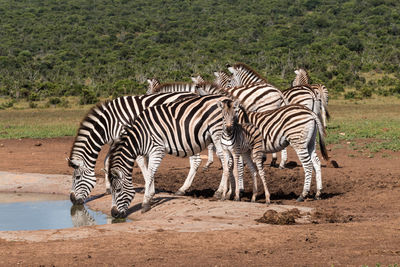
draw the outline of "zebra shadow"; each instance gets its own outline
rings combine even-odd
[[[101,193],[103,194],[99,194],[91,196],[84,201],[84,205],[85,204],[89,202],[105,196],[108,194],[105,193]]]
[[[163,204],[174,199],[180,198],[178,197],[172,196],[170,197],[157,197],[153,198],[151,204],[151,208],[153,208]],[[142,208],[142,203],[138,203],[127,209],[126,215],[128,216],[132,214],[141,210]]]

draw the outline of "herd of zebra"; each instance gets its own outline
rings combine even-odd
[[[273,153],[271,165],[276,165],[276,153],[281,151],[281,160],[279,167],[284,169],[287,158],[286,146],[290,145],[297,154],[305,173],[304,188],[297,201],[303,201],[310,191],[313,169],[316,174],[316,199],[320,198],[322,187],[321,164],[316,152],[316,144],[318,132],[321,153],[324,159],[329,160],[324,141],[326,124],[329,115],[327,107],[328,101],[328,91],[323,84],[309,84],[309,77],[306,71],[301,69],[295,71],[296,75],[292,87],[282,91],[267,82],[267,80],[247,65],[239,63],[227,68],[233,75],[222,72],[214,72],[215,80],[209,83],[199,76],[192,78],[193,83],[161,83],[155,79],[148,80],[149,88],[145,95],[120,97],[113,100],[98,104],[92,108],[82,121],[72,147],[68,163],[74,170],[70,199],[75,204],[83,204],[96,184],[94,168],[102,145],[111,144],[104,165],[107,194],[112,193],[112,206],[111,213],[113,217],[125,217],[130,204],[135,195],[132,173],[135,160],[141,170],[145,183],[145,190],[142,206],[142,212],[149,211],[155,193],[154,176],[162,160],[166,153],[180,157],[190,157],[190,169],[187,178],[177,194],[182,195],[190,187],[201,162],[200,152],[208,147],[209,159],[205,168],[211,164],[214,150],[221,162],[223,169],[220,184],[214,195],[223,200],[229,198],[234,194],[234,200],[240,200],[240,192],[243,188],[243,174],[244,162],[249,167],[253,180],[253,202],[258,194],[257,181],[257,174],[261,179],[264,188],[266,204],[271,202],[263,168],[267,153]]]

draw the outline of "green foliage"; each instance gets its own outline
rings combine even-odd
[[[94,92],[93,88],[85,87],[82,90],[80,98],[80,100],[79,104],[82,105],[90,104],[94,104],[98,102],[98,99],[95,92]]]
[[[32,101],[51,97],[82,96],[82,103],[90,103],[100,96],[119,96],[125,94],[138,94],[144,92],[146,78],[156,77],[163,81],[188,81],[191,74],[200,74],[211,79],[213,70],[224,69],[225,64],[240,61],[249,64],[275,85],[283,89],[289,86],[294,77],[293,68],[303,67],[309,70],[313,80],[326,84],[333,95],[341,94],[345,88],[361,88],[360,97],[367,97],[371,93],[386,95],[398,94],[397,80],[393,78],[382,80],[385,85],[369,90],[361,79],[362,73],[369,72],[382,73],[389,77],[400,72],[400,2],[391,0],[344,0],[339,2],[327,0],[261,1],[204,0],[186,1],[159,0],[115,1],[99,0],[95,2],[84,0],[56,1],[0,1],[1,28],[0,43],[0,95]],[[89,76],[91,80],[90,85],[85,82]]]

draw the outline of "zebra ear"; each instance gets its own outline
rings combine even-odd
[[[215,77],[219,77],[219,72],[216,71],[214,72],[213,73]]]
[[[152,81],[149,79],[147,79],[147,82],[150,84],[152,84]]]
[[[223,105],[222,101],[218,101],[217,104],[217,106],[221,109],[225,108],[224,107],[224,103]]]
[[[191,77],[192,82],[196,84],[198,83],[198,81],[196,77]]]
[[[235,72],[235,68],[233,67],[228,67],[228,69],[233,75]]]
[[[300,71],[298,70],[296,70],[294,71],[296,75],[299,75],[300,73]]]

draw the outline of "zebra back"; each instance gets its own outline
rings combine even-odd
[[[221,135],[222,125],[222,120],[220,112],[217,106],[218,101],[222,101],[229,98],[217,95],[211,95],[207,96],[201,96],[177,102],[150,107],[142,112],[129,127],[126,127],[119,141],[112,146],[110,154],[110,169],[117,167],[122,170],[127,176],[131,173],[133,165],[133,160],[138,156],[147,156],[157,148],[169,154],[181,157],[191,156],[202,151],[212,141],[211,136],[215,137]]]
[[[268,112],[248,112],[249,122],[257,127],[261,132],[264,139],[267,152],[278,152],[289,144],[291,138],[294,138],[301,142],[306,139],[307,131],[311,130],[307,128],[308,122],[314,121],[317,125],[320,136],[320,146],[323,157],[327,160],[329,159],[324,140],[326,133],[321,121],[321,116],[318,116],[305,106],[296,104],[291,104]],[[286,141],[281,141],[284,139],[289,139]]]
[[[119,137],[122,126],[126,125],[145,109],[150,106],[159,105],[165,103],[172,102],[195,96],[194,94],[188,93],[166,93],[166,94],[131,96],[126,96],[117,98],[111,101],[106,101],[95,106],[89,111],[80,124],[78,131],[71,149],[70,156],[70,160],[81,160],[85,166],[94,171],[95,163],[102,146]]]
[[[306,85],[302,85],[296,86],[286,89],[282,92],[289,104],[298,104],[306,106],[308,108],[316,113],[320,113],[321,101],[319,96],[307,83]]]

